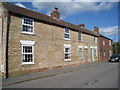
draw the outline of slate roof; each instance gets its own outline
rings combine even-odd
[[[93,31],[89,30],[85,28],[81,28],[80,26],[75,25],[71,23],[69,23],[65,21],[58,19],[60,20],[53,19],[52,17],[39,13],[35,11],[34,11],[24,8],[11,4],[10,3],[2,2],[3,5],[7,11],[18,14],[29,17],[35,19],[36,19],[47,22],[48,23],[56,25],[67,28],[74,30],[80,31],[80,32],[95,36],[99,36],[99,34],[98,34]]]

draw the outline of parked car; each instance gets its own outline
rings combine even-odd
[[[114,55],[110,56],[110,60],[109,58],[108,62],[119,62],[120,60],[120,54],[112,54]]]

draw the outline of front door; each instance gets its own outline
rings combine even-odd
[[[90,60],[93,61],[93,48],[90,48]]]
[[[84,48],[84,57],[85,61],[88,61],[88,48]]]

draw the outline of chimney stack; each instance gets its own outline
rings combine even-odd
[[[86,26],[84,24],[80,24],[77,26],[81,26],[79,27],[83,28]]]
[[[60,17],[60,13],[58,12],[58,8],[55,7],[53,12],[51,13],[51,17],[55,19],[59,19]]]
[[[94,28],[94,32],[99,33],[99,28],[95,26]]]

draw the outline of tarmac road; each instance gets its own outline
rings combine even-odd
[[[2,88],[118,88],[118,63],[111,63],[105,62],[103,63],[102,63],[92,66],[85,68],[70,72],[57,75],[44,78],[41,78],[33,80],[11,85],[5,86]]]

